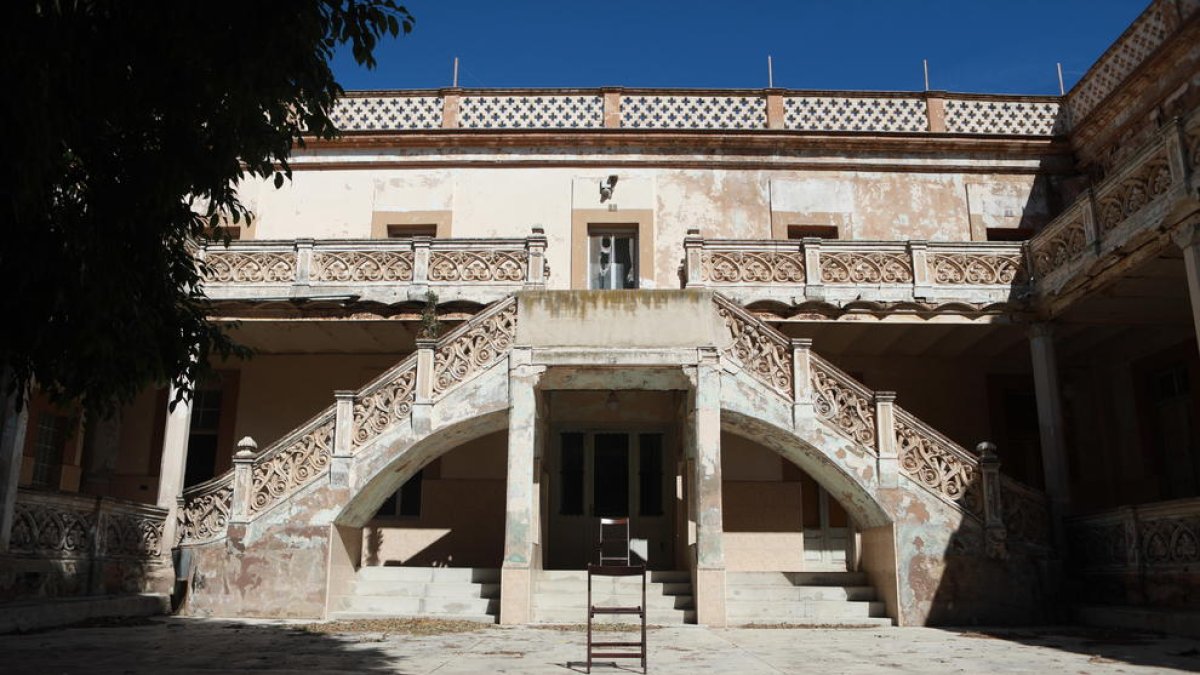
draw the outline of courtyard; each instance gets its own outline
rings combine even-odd
[[[348,673],[581,673],[586,635],[581,626],[509,627],[421,621],[345,624],[309,624],[302,622],[158,618],[101,622],[28,634],[0,636],[5,673],[189,673],[193,672]],[[1200,671],[1200,641],[1155,635],[1069,627],[1002,629],[941,629],[919,628],[843,629],[763,628],[717,629],[677,625],[649,631],[651,673],[1054,673],[1058,675]],[[594,673],[641,672],[633,660],[594,666]]]

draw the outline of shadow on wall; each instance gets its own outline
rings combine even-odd
[[[88,672],[241,672],[245,671],[390,673],[406,671],[405,657],[365,643],[378,641],[378,635],[334,635],[310,632],[298,626],[270,626],[200,619],[136,619],[95,620],[77,627],[44,632],[36,637],[17,635],[0,636],[0,652],[5,653],[5,673]]]

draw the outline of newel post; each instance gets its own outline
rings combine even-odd
[[[414,434],[423,435],[428,433],[431,429],[431,410],[434,396],[435,356],[438,340],[431,338],[420,338],[416,339],[417,355],[415,398],[411,415]]]
[[[793,381],[793,427],[798,430],[804,422],[812,418],[812,412],[813,396],[811,370],[811,354],[812,338],[791,338],[790,345],[792,353]]]
[[[698,228],[688,228],[684,239],[685,261],[685,270],[686,288],[697,288],[705,286],[702,271],[702,257],[703,241]]]
[[[232,460],[234,473],[233,482],[231,524],[244,524],[248,522],[252,511],[253,489],[253,467],[257,454],[258,446],[252,437],[245,436],[237,444],[237,449]]]
[[[334,393],[335,405],[334,444],[332,450],[332,458],[330,470],[330,481],[332,487],[348,487],[353,441],[354,426],[353,409],[356,392],[351,390],[337,390]]]
[[[982,478],[982,491],[983,497],[986,553],[989,557],[1004,559],[1007,555],[1006,538],[1007,534],[1003,519],[1003,508],[1000,472],[1000,460],[996,453],[996,444],[987,441],[977,444],[976,450],[980,457],[979,461]]]
[[[876,391],[873,400],[875,406],[877,469],[880,488],[898,488],[899,463],[895,426],[895,405],[896,393],[889,391]]]
[[[428,285],[430,259],[431,257],[431,239],[427,236],[415,236],[412,238],[413,256],[413,285],[422,287]]]
[[[931,296],[932,284],[928,260],[928,241],[909,241],[908,246],[913,274],[914,298],[922,298]]]
[[[525,283],[526,289],[544,289],[546,285],[547,268],[545,257],[545,252],[547,245],[547,238],[543,227],[535,224],[532,228],[532,233],[526,238],[527,264]]]
[[[805,294],[808,299],[821,300],[825,298],[824,286],[822,278],[820,256],[822,244],[822,239],[815,237],[805,237],[802,242],[805,265]]]
[[[298,239],[295,243],[296,265],[295,278],[294,285],[306,286],[311,284],[311,277],[312,257],[314,245],[314,239]]]

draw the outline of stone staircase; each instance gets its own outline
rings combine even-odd
[[[587,572],[582,570],[543,570],[537,573],[533,598],[533,622],[544,624],[583,624],[587,622]],[[689,571],[649,571],[646,586],[647,608],[647,624],[674,625],[696,622],[696,614]],[[594,577],[593,582],[593,602],[598,605],[631,606],[641,603],[641,577]],[[602,615],[594,620],[598,623],[636,623],[640,620],[635,616],[621,615]]]
[[[876,592],[862,572],[728,572],[726,580],[727,620],[730,625],[761,624],[789,624],[809,626],[850,626],[859,627],[892,625],[882,601],[877,600]]]
[[[334,598],[330,619],[339,620],[408,617],[423,617],[456,619],[495,623],[499,613],[500,573],[498,569],[472,568],[364,566],[358,570],[351,594]]]

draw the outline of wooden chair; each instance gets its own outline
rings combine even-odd
[[[629,518],[600,518],[600,525],[598,551],[599,565],[617,565],[627,566],[631,564]]]
[[[597,658],[606,659],[640,659],[643,672],[647,672],[646,583],[646,569],[644,564],[634,565],[602,565],[588,564],[588,614],[587,637],[587,673],[591,672],[593,660]],[[636,606],[599,606],[593,603],[592,580],[594,576],[614,577],[641,576],[641,603]],[[637,615],[640,619],[640,641],[631,641],[611,640],[595,641],[593,635],[593,621],[597,615]],[[637,651],[628,651],[632,647],[637,647]],[[605,651],[619,648],[623,651]]]

